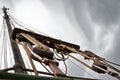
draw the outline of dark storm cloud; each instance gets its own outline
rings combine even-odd
[[[91,16],[95,22],[105,24],[106,27],[109,27],[110,24],[115,24],[119,22],[119,20],[120,16],[119,18],[120,12],[120,0],[91,0],[93,1],[89,0],[88,0],[87,4],[88,2],[88,6]]]

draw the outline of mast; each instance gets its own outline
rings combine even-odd
[[[4,18],[7,26],[9,36],[12,49],[15,62],[15,65],[13,66],[15,70],[15,72],[21,73],[25,73],[27,72],[23,71],[23,68],[25,68],[25,65],[22,58],[20,51],[16,42],[16,41],[11,38],[12,34],[12,27],[10,22],[9,15],[7,13],[8,8],[3,7]]]

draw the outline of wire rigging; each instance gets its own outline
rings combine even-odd
[[[6,45],[7,49],[7,55],[8,53],[7,60],[9,61],[7,61],[9,65],[7,66],[9,67],[13,66],[15,62],[14,63],[13,56],[12,52],[13,53],[12,51],[12,47],[10,43],[10,40],[8,30],[6,26],[6,39],[7,47]]]
[[[69,62],[73,63],[75,66],[84,71],[89,75],[94,78],[96,78],[94,76],[81,67],[70,59],[69,58]]]
[[[26,27],[21,24],[21,22],[17,22],[16,20],[18,19],[12,19],[14,18],[10,16],[11,23],[13,20],[14,23],[27,30],[31,32],[35,32]],[[13,23],[12,24],[13,26]]]
[[[58,60],[58,61],[63,61],[63,63],[65,67],[65,74],[67,74],[67,71],[68,69],[67,69],[67,66],[65,61],[69,58],[69,55],[67,55],[67,57],[65,57],[65,55],[62,52],[57,53],[56,49],[53,49],[54,52],[54,57],[56,60]],[[60,55],[57,54],[60,54]],[[55,55],[57,55],[55,56]],[[56,56],[58,56],[56,57]],[[61,56],[60,56],[61,55]],[[58,57],[58,58],[57,58]]]
[[[63,62],[65,66],[65,73],[66,75],[68,71],[67,66],[65,61],[63,61]]]
[[[59,61],[64,61],[67,60],[69,58],[69,55],[64,55],[64,53],[63,52],[59,52],[59,53],[56,51],[56,49],[53,49],[53,52],[54,52],[54,58]],[[61,54],[59,55],[59,54]],[[61,56],[60,56],[61,55]],[[66,57],[67,56],[67,57]]]
[[[3,20],[1,30],[1,47],[0,54],[1,54],[0,58],[1,56],[0,60],[1,58],[0,62],[1,60],[0,65],[0,69],[2,69],[3,59],[3,54],[4,50],[3,52],[4,48],[4,33],[5,35],[4,26],[4,18]]]
[[[7,37],[6,32],[6,26],[4,21],[4,36],[3,34],[4,38],[3,36],[4,40],[3,38],[4,42],[3,49],[4,50],[3,55],[4,53],[4,68],[7,68],[8,64],[7,63],[7,52],[6,47],[7,49],[6,37]]]
[[[103,60],[105,61],[112,64],[120,67],[120,64],[115,63],[107,60]]]
[[[1,32],[2,35],[1,46],[2,44],[1,49],[1,56],[0,60],[1,58],[0,62],[1,60],[0,64],[1,62],[0,66],[1,64],[0,69],[5,68],[9,68],[7,67],[13,66],[14,62],[13,58],[12,54],[13,55],[11,52],[11,48],[9,38],[8,34],[9,36],[8,32],[5,21],[5,19],[3,19],[2,30],[2,34]]]
[[[5,37],[4,41],[5,39],[4,50],[4,67],[7,68],[8,67],[7,56],[7,48],[6,50],[7,46],[6,40],[7,38],[6,39],[7,36],[5,32]],[[5,31],[6,33],[6,30]]]
[[[32,32],[37,31],[39,33],[45,36],[47,36],[48,37],[48,35],[30,26],[25,24],[14,17],[10,13],[8,13],[10,17],[11,21],[15,22],[16,24],[19,25],[20,27],[25,28],[27,30]],[[29,28],[31,28],[30,30]],[[26,27],[29,27],[29,28]],[[24,26],[23,26],[24,25]],[[32,30],[31,30],[32,29]]]
[[[46,66],[42,63],[39,63],[50,73],[51,73],[50,70],[48,70]]]
[[[4,58],[4,53],[3,55],[4,51],[4,46],[5,42],[4,37],[3,35],[3,39],[1,51],[1,69],[2,67],[2,66],[4,63],[3,64],[4,60],[3,62]],[[4,33],[3,34],[4,36]]]

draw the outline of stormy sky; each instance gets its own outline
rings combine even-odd
[[[5,6],[9,8],[9,12],[11,15],[15,17],[19,20],[48,35],[52,37],[66,41],[80,45],[82,51],[83,50],[90,50],[98,55],[99,55],[109,60],[120,64],[119,59],[120,61],[120,35],[119,37],[120,31],[120,1],[118,0],[0,0],[0,28],[2,24],[2,18],[3,14],[2,11],[2,7]],[[104,79],[115,80],[115,78],[113,78],[107,75],[108,74],[104,75],[98,74],[84,67],[81,68],[85,70],[89,73],[87,73],[81,69],[79,72],[79,68],[73,65],[68,60],[68,65],[72,66],[70,67],[69,68],[69,72],[74,75],[82,77],[91,77],[90,74],[94,76],[96,78]],[[82,66],[81,64],[78,65]]]

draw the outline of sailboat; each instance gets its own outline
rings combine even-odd
[[[37,33],[36,32],[24,27],[25,28],[18,28],[14,26],[15,18],[13,22],[13,17],[7,13],[8,8],[3,7],[3,11],[4,15],[3,18],[4,24],[6,27],[7,31],[9,35],[9,39],[13,54],[14,62],[15,62],[13,66],[6,68],[0,70],[0,79],[4,79],[21,80],[29,80],[27,79],[34,80],[98,80],[100,79],[87,78],[72,76],[67,75],[67,73],[64,73],[59,67],[60,64],[58,63],[61,61],[65,62],[70,57],[76,61],[80,63],[86,67],[100,74],[107,74],[120,80],[120,75],[119,77],[120,70],[113,66],[117,66],[120,67],[120,65],[116,63],[109,61],[88,50],[83,51],[81,50],[79,45],[74,44],[60,40],[47,36]],[[18,45],[21,45],[26,53],[28,59],[30,64],[32,67],[32,69],[26,68],[23,58],[21,54],[20,47],[19,49]],[[47,71],[47,72],[37,70],[35,65],[34,61],[36,61],[40,63]],[[90,61],[93,63],[92,66],[82,61],[78,58],[72,55],[73,54],[77,54],[75,55],[81,56],[86,60]],[[21,25],[16,22],[18,25],[19,26],[23,26]],[[28,72],[31,72],[35,74],[31,74]],[[67,65],[65,63],[66,68],[67,68]],[[15,71],[11,73],[10,71]],[[39,74],[43,74],[44,75],[39,75]]]

